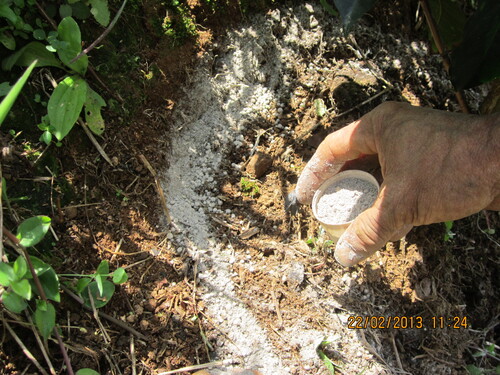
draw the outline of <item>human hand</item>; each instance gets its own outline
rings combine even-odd
[[[485,116],[466,115],[412,106],[402,103],[388,102],[379,106],[358,120],[326,137],[310,160],[299,178],[295,191],[298,201],[309,205],[315,192],[324,181],[341,170],[346,163],[370,155],[376,155],[380,164],[383,180],[379,194],[374,204],[355,219],[340,238],[335,249],[335,257],[343,266],[351,266],[368,257],[385,245],[387,241],[400,239],[415,226],[463,218],[484,209],[500,210],[500,114]]]

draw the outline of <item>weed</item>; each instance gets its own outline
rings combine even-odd
[[[331,247],[334,245],[334,241],[330,240],[325,240],[324,236],[324,232],[320,233],[319,237],[312,237],[308,238],[305,242],[313,251],[318,252],[325,252],[325,253],[329,252]]]
[[[446,221],[445,223],[444,221],[445,229],[445,233],[443,238],[445,242],[447,242],[451,241],[456,234],[450,230],[453,228],[453,221]]]
[[[244,177],[242,177],[240,181],[240,185],[242,193],[252,198],[258,197],[260,194],[260,190],[256,182]]]

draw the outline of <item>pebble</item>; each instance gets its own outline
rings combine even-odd
[[[253,155],[248,164],[246,168],[246,172],[250,174],[254,178],[259,178],[263,176],[271,166],[273,162],[273,160],[271,156],[262,152],[258,152]]]

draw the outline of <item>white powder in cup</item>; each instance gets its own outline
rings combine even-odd
[[[339,224],[346,223],[354,219],[362,212],[371,206],[377,197],[378,191],[377,187],[371,183],[359,178],[346,178],[335,183],[329,186],[320,197],[317,202],[316,211],[317,218],[323,222],[331,224]]]

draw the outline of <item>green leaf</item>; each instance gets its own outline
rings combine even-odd
[[[128,275],[125,270],[126,269],[119,267],[121,268],[116,269],[113,274],[113,283],[117,284],[121,284],[126,282],[128,279]]]
[[[35,65],[33,62],[27,69],[21,77],[12,88],[7,95],[0,104],[0,125],[2,124],[20,92],[22,88],[26,82],[33,69]]]
[[[97,268],[96,272],[97,274],[107,276],[109,273],[109,263],[107,260],[103,260],[99,265]]]
[[[30,256],[30,259],[36,274],[36,275],[40,277],[42,275],[46,272],[51,270],[53,271],[52,267],[38,258],[34,256]],[[32,278],[31,273],[30,273],[25,277]]]
[[[55,321],[56,315],[54,306],[51,304],[41,300],[37,300],[37,306],[35,311],[34,316],[35,323],[37,327],[44,339],[48,339],[55,326]]]
[[[77,283],[75,288],[78,293],[81,293],[83,290],[92,280],[91,278],[80,278]]]
[[[12,87],[13,86],[10,86],[9,82],[2,82],[0,85],[0,97],[2,97],[8,94]]]
[[[80,1],[72,3],[71,5],[74,18],[75,17],[81,20],[84,20],[90,17],[91,14],[89,8],[84,4]]]
[[[95,277],[95,281],[97,285],[98,290],[100,295],[102,295],[103,291],[103,281],[105,278],[103,279],[103,276],[99,274],[98,273]]]
[[[99,373],[94,370],[87,368],[83,368],[85,369],[81,369],[76,372],[76,375],[100,375]]]
[[[12,281],[10,286],[15,293],[20,296],[27,300],[31,299],[31,286],[28,280],[26,279],[21,279],[23,280]]]
[[[466,365],[466,369],[470,375],[482,375],[484,374],[482,370],[476,366],[474,365]]]
[[[18,17],[14,11],[7,5],[4,3],[2,4],[0,4],[0,17],[8,19],[12,24],[16,24],[18,21]]]
[[[19,225],[18,229],[17,238],[20,239],[20,244],[25,247],[33,246],[40,242],[43,238],[49,229],[51,223],[51,219],[46,216],[36,216],[26,220]]]
[[[58,55],[62,62],[77,73],[84,75],[88,66],[88,56],[84,54],[80,59],[73,63],[69,62],[78,55],[82,51],[81,42],[81,33],[78,25],[74,19],[70,17],[65,17],[60,23],[58,27],[58,36],[60,40],[68,43],[68,47],[57,50]]]
[[[60,285],[58,277],[51,266],[50,269],[42,274],[39,278],[43,289],[47,298],[56,302],[60,302],[60,293],[59,291]],[[30,282],[34,282],[31,279]]]
[[[103,293],[100,293],[98,289],[97,283],[96,281],[92,282],[82,291],[81,295],[83,299],[86,306],[90,307],[92,306],[90,301],[89,292],[92,297],[94,301],[95,307],[98,308],[105,306],[109,301],[114,293],[115,289],[115,285],[111,282],[107,280],[103,280]]]
[[[485,0],[479,3],[478,9],[469,19],[465,27],[463,42],[451,53],[451,68],[450,72],[452,82],[456,89],[467,89],[492,80],[500,76],[500,23],[498,19],[498,14],[500,14],[500,2],[497,0]]]
[[[14,65],[23,66],[29,66],[36,60],[38,60],[36,66],[37,67],[51,66],[61,68],[62,66],[53,53],[49,52],[42,43],[33,41],[28,44],[9,57],[2,60],[2,68],[5,70],[10,71]]]
[[[44,30],[42,29],[35,29],[33,32],[33,37],[38,40],[45,40],[46,38],[46,34]]]
[[[11,281],[15,280],[15,274],[13,268],[9,265],[5,263],[1,262],[0,265],[0,285],[7,287],[10,285]]]
[[[11,50],[15,50],[16,44],[15,38],[14,38],[10,32],[5,32],[5,31],[0,33],[0,41],[7,49]]]
[[[44,142],[47,146],[48,145],[51,143],[52,139],[52,133],[50,131],[46,130],[47,131],[44,131],[40,137],[40,141]]]
[[[360,18],[374,6],[376,0],[334,0],[335,5],[339,12],[341,16],[345,30],[347,31],[353,26],[356,21]]]
[[[104,27],[108,26],[108,25],[110,21],[110,14],[108,6],[108,1],[106,0],[90,0],[89,3],[90,3],[92,7],[91,12],[96,20],[98,22]]]
[[[24,277],[28,269],[26,259],[25,261],[24,256],[19,256],[16,260],[13,265],[13,269],[17,280],[18,280]]]
[[[72,15],[72,9],[71,5],[65,4],[64,4],[60,6],[59,11],[60,16],[62,19],[66,17],[71,17]]]
[[[5,307],[9,310],[15,313],[20,313],[27,307],[27,303],[25,299],[21,297],[12,291],[5,291],[2,295],[2,301]]]
[[[85,119],[87,124],[91,131],[98,135],[102,134],[104,130],[105,126],[104,121],[101,114],[101,108],[107,104],[102,97],[97,93],[89,87],[88,89],[86,101],[84,105]]]
[[[461,42],[466,21],[465,15],[457,1],[449,0],[431,0],[429,3],[433,18],[437,26],[440,37],[446,51],[450,50]]]
[[[55,88],[48,102],[48,114],[50,123],[54,128],[53,134],[55,135],[58,140],[61,140],[67,135],[74,125],[79,116],[86,98],[87,88],[86,82],[82,79],[76,76],[68,76]]]
[[[318,356],[323,362],[325,366],[332,375],[336,374],[335,373],[335,365],[325,353],[324,350],[325,347],[331,343],[327,341],[323,341],[316,349],[317,354]]]
[[[321,99],[315,99],[314,102],[315,110],[318,117],[322,117],[326,114],[327,110],[327,108],[323,100]]]
[[[331,15],[336,17],[339,15],[335,8],[330,5],[327,0],[320,0],[320,2],[324,9]]]

